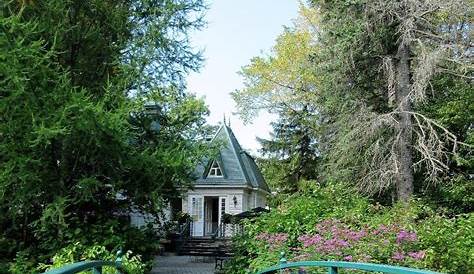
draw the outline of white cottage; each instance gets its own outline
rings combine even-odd
[[[206,164],[198,166],[196,170],[197,179],[194,184],[193,190],[188,191],[183,197],[182,202],[182,211],[187,213],[193,218],[192,235],[197,237],[202,236],[208,236],[214,234],[223,221],[224,212],[233,215],[256,208],[266,206],[266,197],[271,193],[253,158],[246,152],[242,149],[237,140],[230,127],[224,123],[218,130],[211,142],[219,142],[222,146],[216,158],[209,160]]]

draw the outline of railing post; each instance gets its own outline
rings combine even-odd
[[[122,274],[121,267],[122,267],[122,263],[123,257],[122,259],[123,253],[121,248],[117,251],[116,255],[117,257],[115,261],[115,265],[117,266],[117,270],[119,274]],[[101,271],[99,274],[102,273]]]
[[[338,272],[338,268],[336,267],[328,267],[328,274],[337,274]]]
[[[287,263],[287,259],[285,257],[285,253],[283,250],[280,254],[280,258],[279,262],[281,268],[283,266]],[[283,273],[283,269],[279,269],[281,270],[278,272]]]

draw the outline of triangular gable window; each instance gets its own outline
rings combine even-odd
[[[209,170],[208,177],[222,177],[223,175],[220,167],[217,161],[214,160]]]

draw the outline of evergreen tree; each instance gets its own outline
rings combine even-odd
[[[253,117],[262,108],[284,117],[288,111],[302,104],[310,105],[311,111],[304,113],[313,139],[318,141],[318,150],[322,158],[323,177],[326,182],[341,181],[356,185],[362,191],[371,194],[388,194],[395,200],[407,201],[415,192],[420,193],[442,181],[453,181],[446,178],[455,169],[472,170],[472,125],[467,119],[461,119],[463,124],[451,125],[442,121],[442,116],[431,108],[447,98],[452,101],[444,106],[447,115],[454,115],[448,105],[459,106],[458,100],[468,100],[465,91],[471,79],[469,73],[472,60],[469,38],[472,9],[465,1],[424,1],[317,1],[310,1],[310,7],[302,7],[294,27],[286,28],[277,40],[270,56],[252,58],[251,63],[242,70],[246,86],[233,94],[243,118]]]
[[[267,181],[274,187],[290,193],[298,189],[298,181],[302,179],[313,179],[317,177],[318,142],[316,133],[319,129],[321,116],[313,104],[308,103],[318,92],[315,85],[315,79],[311,66],[311,56],[315,53],[314,46],[316,42],[314,25],[315,21],[315,11],[302,6],[300,12],[301,16],[293,27],[285,27],[284,31],[278,38],[269,56],[253,58],[250,64],[244,67],[241,72],[246,87],[233,93],[233,97],[236,102],[241,116],[244,120],[249,121],[262,109],[278,115],[278,121],[273,123],[273,132],[270,140],[259,139],[262,146],[262,154],[268,158],[259,159],[264,174],[268,173]]]
[[[273,132],[269,140],[259,138],[258,140],[262,146],[261,151],[262,155],[270,159],[261,159],[260,162],[268,165],[277,164],[280,169],[280,175],[273,184],[273,186],[286,192],[293,192],[298,190],[298,182],[301,180],[317,179],[317,161],[318,157],[317,142],[314,138],[311,128],[308,127],[308,121],[304,121],[308,116],[308,107],[306,104],[300,112],[291,111],[285,115],[281,112],[277,122],[272,122]]]
[[[466,68],[472,60],[467,35],[468,28],[465,22],[469,22],[472,15],[468,3],[461,1],[397,1],[391,2],[362,0],[353,2],[341,1],[312,1],[314,8],[320,12],[320,34],[321,52],[314,57],[315,70],[320,80],[318,86],[324,100],[332,102],[320,104],[320,110],[334,117],[327,125],[332,129],[326,134],[328,143],[327,157],[332,174],[353,176],[361,190],[373,193],[388,191],[398,200],[407,201],[414,192],[417,183],[425,186],[438,181],[448,170],[452,152],[457,153],[456,148],[460,145],[458,137],[441,124],[420,110],[442,95],[441,90],[435,90],[433,84],[437,78],[452,74],[460,76],[457,81],[466,82]],[[421,179],[415,183],[416,175]]]
[[[71,242],[80,241],[86,244],[102,243],[114,249],[121,243],[125,249],[134,243],[123,235],[128,227],[127,214],[132,208],[158,216],[164,205],[190,185],[192,172],[195,165],[208,150],[200,137],[207,134],[204,117],[208,112],[203,101],[184,93],[183,78],[187,71],[199,69],[200,54],[192,51],[187,36],[188,31],[202,26],[203,2],[198,0],[128,1],[75,1],[50,0],[46,1],[8,1],[0,3],[0,247],[2,258],[10,258],[19,250],[34,252],[41,259],[41,254],[48,256],[53,252]],[[151,104],[158,106],[159,111],[150,116],[145,107]]]

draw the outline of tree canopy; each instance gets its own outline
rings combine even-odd
[[[286,27],[269,55],[252,59],[250,64],[241,70],[246,86],[233,94],[243,118],[251,117],[262,108],[275,113],[284,121],[292,113],[304,118],[308,137],[318,148],[312,151],[314,157],[321,157],[323,161],[311,171],[323,182],[341,181],[356,185],[361,191],[407,201],[413,194],[435,189],[439,182],[449,185],[455,173],[466,179],[472,168],[472,149],[471,108],[466,106],[470,113],[459,112],[462,121],[454,127],[439,115],[440,101],[446,103],[444,110],[447,116],[453,115],[460,102],[472,102],[472,98],[465,97],[471,88],[472,57],[468,35],[471,30],[472,9],[467,2],[459,1],[403,1],[393,2],[360,0],[356,1],[312,1],[306,6],[301,4],[300,15],[292,27]],[[284,137],[278,135],[280,127],[274,127],[274,142],[281,142]],[[284,148],[296,151],[297,145],[287,143]],[[287,170],[287,176],[294,174],[294,170]]]
[[[20,250],[46,257],[70,243],[81,240],[84,244],[101,243],[110,248],[138,246],[146,243],[123,235],[129,226],[127,215],[132,209],[159,217],[162,209],[170,199],[179,197],[181,191],[190,186],[194,165],[209,151],[204,142],[208,127],[204,125],[208,110],[202,100],[184,92],[184,78],[187,72],[198,69],[201,61],[200,53],[193,50],[189,43],[188,32],[203,26],[204,3],[199,0],[127,1],[74,1],[51,0],[47,1],[8,1],[0,3],[0,257],[11,258]]]

